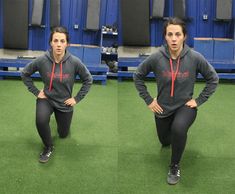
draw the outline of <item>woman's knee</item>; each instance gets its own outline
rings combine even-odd
[[[45,125],[49,124],[50,120],[50,117],[53,111],[50,105],[47,100],[39,99],[37,99],[36,114],[36,124],[39,125]]]
[[[63,139],[64,138],[66,138],[69,134],[69,130],[63,130],[65,131],[58,130],[59,137]]]
[[[62,139],[66,138],[68,135],[69,134],[59,134],[59,137]]]
[[[171,142],[165,142],[160,144],[162,144],[162,147],[169,147],[171,144]]]
[[[172,138],[171,136],[172,140],[176,140],[177,138],[177,141],[182,140],[187,138],[187,135],[188,129],[181,127],[174,127],[176,128],[172,128]]]
[[[49,125],[49,120],[47,119],[37,118],[36,121],[36,125],[39,127],[43,127]]]
[[[171,144],[171,140],[170,137],[159,137],[159,140],[163,147],[169,146]]]
[[[37,115],[36,118],[36,125],[38,126],[42,126],[49,125],[50,119],[49,117],[46,117],[42,115],[43,116]]]

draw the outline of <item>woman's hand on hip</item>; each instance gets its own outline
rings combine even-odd
[[[68,106],[72,106],[76,105],[76,102],[74,98],[71,98],[67,99],[64,103]]]
[[[155,113],[162,114],[163,113],[163,109],[161,107],[157,102],[156,98],[155,97],[151,104],[148,105],[148,107],[151,111]]]
[[[188,101],[185,105],[191,108],[196,108],[197,107],[197,103],[196,103],[195,99],[192,99]]]
[[[44,99],[47,98],[43,90],[40,90],[40,92],[37,97],[38,98]]]

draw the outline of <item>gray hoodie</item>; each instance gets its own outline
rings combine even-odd
[[[79,75],[82,82],[82,86],[76,96],[74,97],[77,103],[82,100],[89,90],[92,84],[92,77],[90,73],[84,64],[76,57],[72,55],[67,51],[63,58],[61,63],[54,65],[54,72],[53,69],[53,64],[54,62],[51,51],[47,51],[44,55],[39,57],[28,64],[23,68],[21,76],[24,83],[27,87],[29,91],[33,93],[37,97],[40,91],[34,84],[32,79],[30,76],[37,71],[38,71],[44,84],[44,92],[52,106],[60,111],[65,112],[69,112],[73,110],[73,107],[65,105],[64,101],[72,97],[73,86],[75,81],[76,76]]]
[[[215,90],[218,84],[219,79],[217,74],[213,67],[209,64],[201,54],[191,49],[185,44],[183,49],[178,60],[173,60],[172,61],[172,67],[175,74],[177,70],[177,64],[179,59],[178,72],[174,82],[171,77],[173,76],[170,63],[170,56],[168,50],[167,45],[161,46],[159,50],[151,55],[142,62],[138,67],[133,77],[134,79],[135,85],[139,93],[140,97],[142,97],[147,105],[151,104],[153,97],[151,97],[144,82],[145,77],[151,72],[153,72],[156,78],[157,86],[157,101],[159,105],[163,108],[163,114],[156,114],[156,116],[163,118],[173,114],[175,110],[182,106],[193,97],[194,86],[198,73],[199,73],[203,76],[206,81],[206,85],[198,97],[195,99],[198,106],[205,102],[212,94]]]

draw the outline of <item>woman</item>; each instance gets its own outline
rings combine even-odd
[[[49,127],[50,118],[53,112],[56,120],[58,133],[60,138],[64,138],[68,136],[73,113],[73,106],[80,102],[88,92],[92,84],[92,76],[85,66],[79,59],[69,53],[66,49],[69,42],[69,36],[67,30],[63,27],[55,27],[50,34],[50,43],[51,49],[46,52],[43,56],[39,57],[25,66],[22,72],[22,79],[27,88],[31,92],[37,97],[36,108],[36,126],[39,134],[45,147],[39,157],[39,162],[44,163],[48,161],[54,149],[51,134],[50,125]],[[37,71],[38,71],[44,84],[44,88],[40,90],[35,86],[30,76]],[[82,86],[76,96],[72,98],[73,85],[78,74],[82,82]]]
[[[186,143],[188,130],[196,118],[197,112],[197,108],[205,102],[212,94],[216,89],[219,79],[214,69],[205,59],[201,54],[191,49],[185,44],[186,36],[187,36],[185,23],[177,18],[171,18],[165,22],[163,34],[166,41],[166,45],[163,45],[157,52],[152,54],[141,63],[134,74],[134,82],[139,94],[144,100],[150,110],[154,113],[157,132],[159,140],[163,146],[167,146],[171,145],[172,152],[169,173],[168,171],[167,182],[172,185],[177,183],[180,178],[180,162]],[[157,87],[157,98],[151,97],[144,82],[144,78],[150,73],[148,72],[153,72],[156,77]],[[193,99],[193,92],[194,86],[198,73],[202,75],[206,81],[206,85],[197,98]]]

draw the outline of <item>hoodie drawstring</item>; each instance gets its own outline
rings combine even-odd
[[[62,82],[62,76],[63,78],[62,74],[63,76],[62,65],[62,61],[60,64],[60,82]]]
[[[178,57],[176,68],[176,70],[174,73],[173,67],[173,63],[171,58],[170,57],[170,61],[171,75],[172,79],[171,82],[172,80],[171,87],[171,94],[170,94],[172,98],[174,95],[174,86],[175,80],[177,76],[179,69],[180,61],[180,57]]]
[[[50,80],[49,91],[53,90],[52,89],[54,75],[55,67],[55,61],[53,64]],[[60,82],[62,82],[62,76],[63,78],[62,74],[63,76],[62,65],[62,61],[60,64]]]

